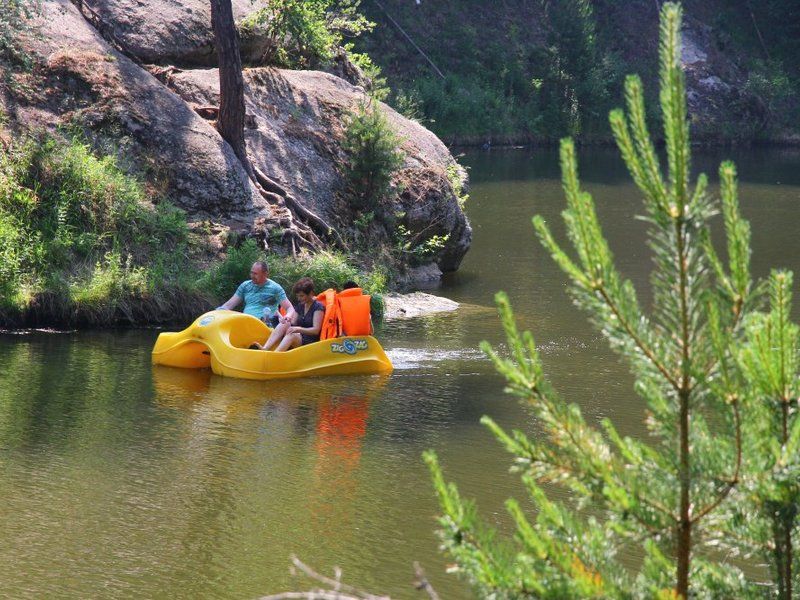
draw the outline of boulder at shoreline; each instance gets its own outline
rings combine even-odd
[[[388,293],[382,296],[385,304],[384,321],[423,316],[436,313],[454,311],[461,307],[459,303],[449,299],[422,292],[413,292],[408,294]]]

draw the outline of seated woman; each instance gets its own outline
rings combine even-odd
[[[321,303],[315,300],[313,281],[307,276],[297,281],[293,287],[293,293],[298,302],[294,306],[294,315],[290,323],[281,323],[277,325],[264,345],[255,343],[250,347],[265,350],[285,351],[303,345],[319,341],[323,318],[325,309]]]

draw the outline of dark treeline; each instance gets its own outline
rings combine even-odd
[[[437,1],[388,0],[363,2],[364,13],[378,25],[357,44],[381,67],[393,90],[389,101],[405,113],[422,118],[438,134],[450,140],[485,140],[558,138],[569,133],[583,138],[610,137],[605,115],[621,92],[625,73],[636,72],[642,76],[648,99],[655,100],[657,66],[655,56],[660,0],[511,0],[491,3],[479,0]],[[800,4],[791,0],[685,1],[686,27],[707,45],[709,67],[702,77],[717,75],[732,88],[725,112],[720,105],[707,128],[711,136],[726,139],[776,139],[794,131],[800,112]],[[400,28],[427,54],[427,59],[409,43]],[[699,116],[701,134],[703,122],[712,118]],[[719,101],[708,91],[711,103]],[[441,75],[430,66],[429,58]]]

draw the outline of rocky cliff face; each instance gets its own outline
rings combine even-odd
[[[275,235],[293,228],[304,240],[325,238],[304,215],[310,210],[335,228],[351,228],[355,215],[347,203],[343,165],[347,161],[340,144],[349,112],[369,100],[363,90],[327,73],[259,68],[245,69],[247,116],[246,136],[249,155],[256,166],[284,189],[284,195],[262,194],[247,176],[228,144],[219,136],[212,121],[219,94],[217,69],[193,67],[213,65],[214,55],[206,0],[144,0],[135,4],[118,0],[98,0],[85,5],[64,0],[45,0],[35,33],[23,40],[35,59],[33,71],[10,74],[11,85],[2,87],[2,101],[12,129],[53,128],[77,123],[99,141],[112,141],[128,161],[196,221],[204,220],[257,236],[264,243],[280,243],[286,236]],[[469,247],[471,231],[445,172],[456,161],[438,138],[420,125],[382,105],[401,142],[406,164],[396,178],[403,191],[395,201],[397,211],[406,214],[405,225],[415,234],[449,236],[446,244],[432,259],[443,270],[454,270]],[[253,8],[249,1],[233,1],[239,17]],[[244,49],[252,58],[264,49],[257,40]]]

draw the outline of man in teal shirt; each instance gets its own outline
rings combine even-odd
[[[243,312],[263,320],[273,328],[281,322],[291,322],[294,310],[283,288],[277,283],[269,279],[269,272],[268,265],[263,261],[256,261],[251,267],[250,280],[242,282],[232,297],[217,309],[233,310],[244,300]],[[278,308],[284,308],[284,315],[280,315]]]

